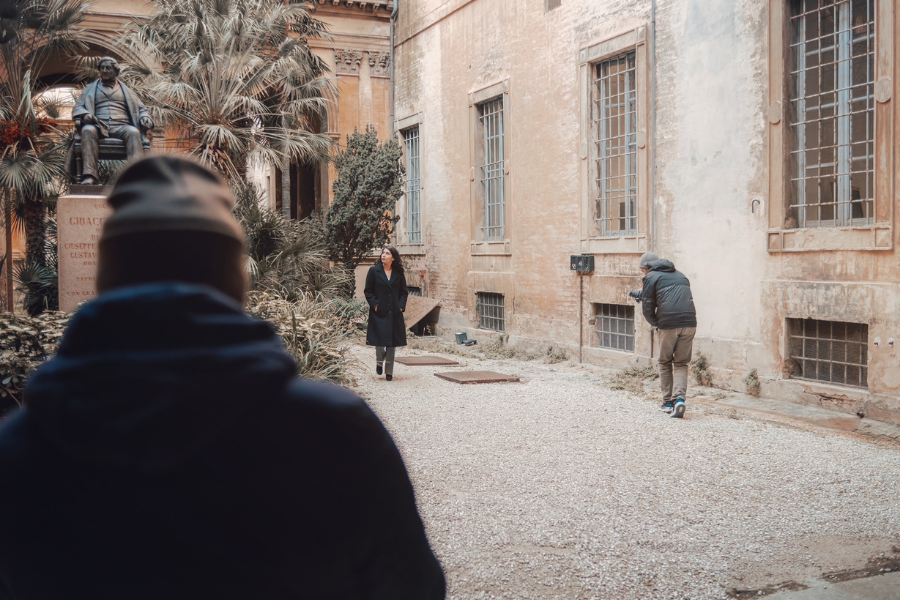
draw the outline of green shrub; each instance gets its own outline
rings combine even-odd
[[[399,217],[393,212],[402,193],[401,179],[404,169],[400,161],[402,154],[399,144],[392,138],[380,144],[375,129],[369,125],[363,133],[354,130],[353,135],[348,135],[345,149],[334,160],[338,175],[333,184],[334,198],[328,211],[325,223],[327,244],[331,259],[340,261],[351,271],[375,248],[380,248],[389,242],[391,232]],[[347,294],[352,295],[351,285]]]
[[[10,313],[0,313],[0,415],[24,403],[23,390],[28,376],[55,353],[71,314],[47,311],[34,318]]]
[[[349,334],[354,321],[361,312],[361,302],[342,304],[333,300],[310,296],[303,296],[296,301],[292,301],[269,291],[257,291],[249,293],[247,312],[272,324],[281,338],[286,350],[298,364],[297,375],[309,379],[331,381],[342,385],[350,382],[349,367],[351,360],[348,355],[349,349]]]

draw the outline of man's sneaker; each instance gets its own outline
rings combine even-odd
[[[660,410],[668,414],[672,413],[674,409],[674,403],[672,402],[665,402],[660,406]]]
[[[683,418],[686,408],[685,404],[684,399],[680,398],[675,402],[671,417],[676,418]]]

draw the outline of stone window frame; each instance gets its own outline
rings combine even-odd
[[[407,161],[405,140],[403,132],[417,126],[419,134],[420,180],[419,197],[421,236],[421,241],[416,243],[410,243],[407,238],[405,221],[407,213],[406,208],[406,175],[402,183],[404,192],[397,204],[396,211],[400,218],[395,228],[395,242],[401,255],[425,255],[427,213],[426,190],[427,180],[424,157],[422,150],[422,143],[425,127],[422,111],[414,114],[395,120],[394,129],[399,135],[402,154],[401,160],[405,166]]]
[[[580,160],[581,204],[581,254],[632,254],[647,251],[650,228],[650,150],[652,142],[650,103],[650,52],[647,26],[643,25],[595,42],[580,49],[578,57],[579,105],[579,121],[580,127],[577,153]],[[637,193],[637,232],[628,235],[604,236],[595,215],[596,178],[594,172],[596,165],[596,148],[594,143],[593,100],[592,90],[598,63],[629,52],[635,53],[637,112],[637,163],[636,167]]]
[[[787,186],[791,185],[789,124],[787,112],[787,67],[790,56],[790,0],[769,0],[769,57],[767,122],[768,126],[768,172],[767,249],[769,253],[816,251],[853,250],[893,250],[894,188],[896,169],[893,145],[895,140],[896,53],[894,32],[896,13],[892,0],[874,0],[876,13],[875,95],[875,194],[874,223],[866,225],[812,228],[797,228],[788,223]]]
[[[471,239],[470,251],[472,255],[510,255],[510,230],[512,211],[512,190],[510,172],[511,147],[509,139],[511,107],[510,102],[510,78],[505,79],[468,93],[469,111],[470,191]],[[502,99],[503,113],[504,183],[503,187],[504,207],[504,240],[486,241],[482,228],[485,218],[485,201],[480,174],[483,157],[483,139],[480,129],[480,111],[479,106],[498,97]]]

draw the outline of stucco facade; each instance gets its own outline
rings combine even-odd
[[[544,0],[423,0],[400,3],[396,33],[395,128],[419,134],[422,243],[410,244],[401,219],[396,238],[426,295],[442,301],[441,324],[446,333],[465,330],[481,339],[499,334],[479,328],[478,293],[502,294],[509,344],[560,345],[585,361],[620,366],[650,364],[654,356],[653,332],[635,308],[633,352],[601,348],[595,320],[599,305],[634,306],[625,294],[642,285],[637,260],[648,249],[670,259],[691,281],[699,323],[694,349],[708,357],[716,385],[745,392],[749,371],[757,369],[761,394],[830,406],[900,423],[900,271],[894,215],[897,204],[898,160],[894,147],[900,118],[898,111],[896,9],[890,0],[873,0],[868,6],[875,45],[870,56],[874,160],[865,222],[815,227],[797,226],[792,194],[790,86],[791,3],[780,0]],[[631,71],[632,218],[617,236],[602,229],[596,202],[598,173],[595,87],[607,60],[627,55]],[[814,380],[792,366],[789,328],[807,319],[862,324],[867,328],[861,379],[851,386]],[[483,103],[499,98],[503,108],[503,236],[484,239]],[[593,255],[595,270],[581,276],[571,269],[570,255]]]

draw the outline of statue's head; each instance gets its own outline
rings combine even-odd
[[[116,59],[109,57],[102,57],[98,63],[98,71],[99,69],[101,79],[105,81],[113,80],[119,76],[120,68]]]

